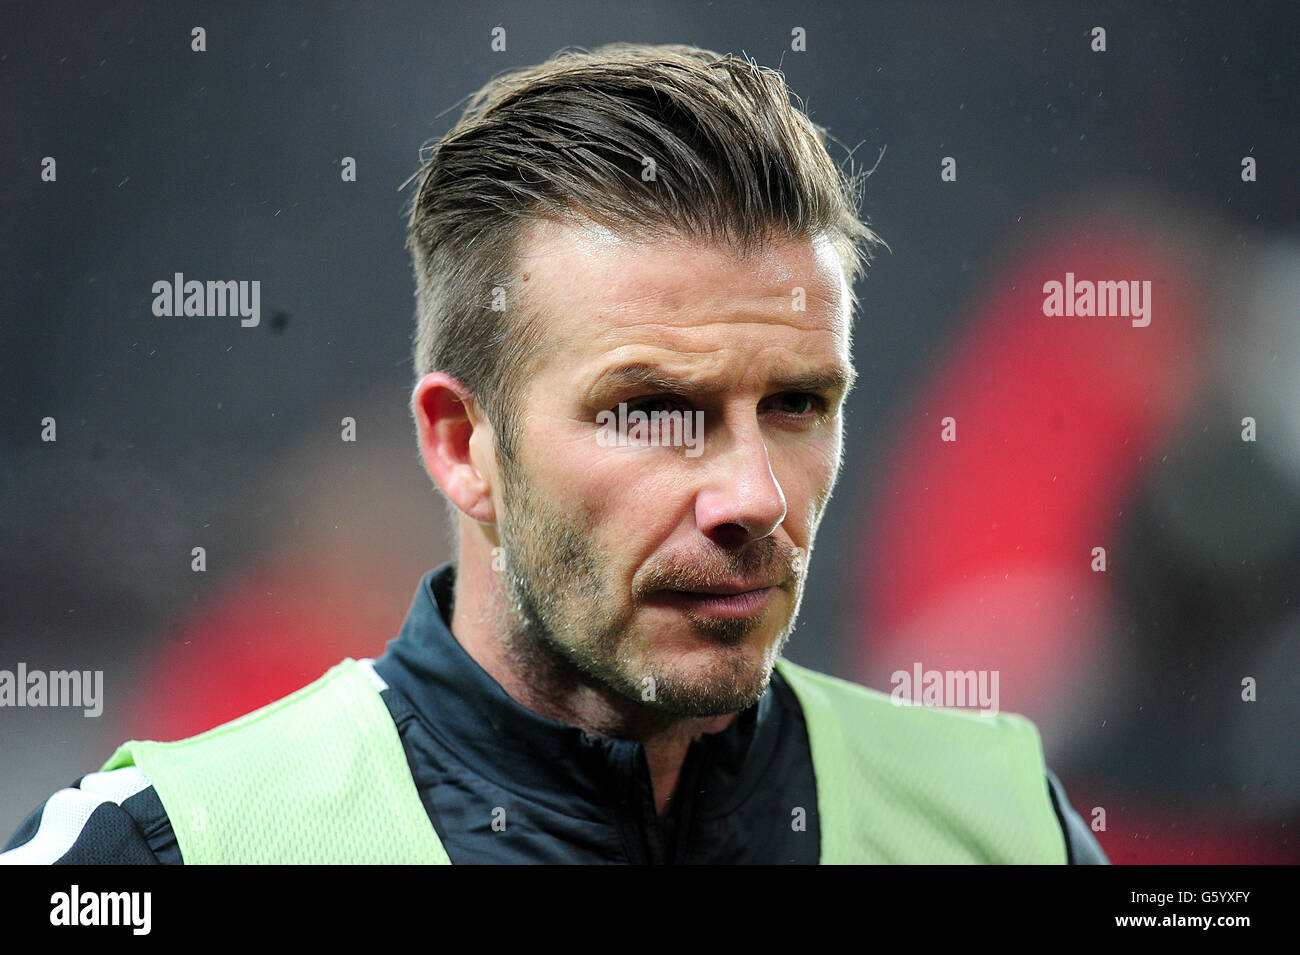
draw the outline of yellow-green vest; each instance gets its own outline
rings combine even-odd
[[[185,864],[450,863],[417,792],[396,727],[376,687],[355,660],[346,659],[310,685],[267,706],[194,737],[171,742],[129,740],[103,765],[105,771],[135,764],[151,782],[171,822]],[[984,716],[965,711],[895,705],[888,695],[779,660],[775,666],[799,699],[808,733],[816,779],[822,863],[1065,863],[1065,840],[1050,800],[1040,740],[1034,724],[1015,714]]]

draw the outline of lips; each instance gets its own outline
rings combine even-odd
[[[722,586],[716,586],[707,591],[664,590],[660,592],[666,601],[690,612],[707,616],[736,619],[750,617],[764,610],[771,596],[777,589],[773,586],[763,586],[755,587],[751,584],[741,585],[726,585],[726,592],[720,592]]]
[[[703,597],[714,596],[728,597],[746,593],[770,589],[777,586],[776,582],[764,582],[756,581],[752,582],[725,583],[696,589],[676,590],[671,592]]]

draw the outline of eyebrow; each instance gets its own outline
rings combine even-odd
[[[589,397],[596,397],[633,387],[637,387],[656,392],[713,395],[725,392],[725,387],[718,383],[701,381],[691,377],[678,377],[667,373],[655,365],[643,363],[631,363],[607,369],[599,375],[589,390]],[[857,378],[857,371],[851,366],[833,366],[802,374],[778,376],[772,383],[781,391],[802,391],[832,394],[846,394]]]

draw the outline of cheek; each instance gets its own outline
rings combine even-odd
[[[592,442],[567,449],[577,456],[565,469],[565,482],[559,490],[583,520],[598,545],[618,563],[634,567],[650,557],[683,526],[689,526],[693,520],[694,490],[700,481],[696,459],[684,459],[679,448],[601,447]]]
[[[551,506],[561,511],[569,522],[579,525],[593,538],[593,544],[622,547],[644,527],[643,512],[662,499],[664,471],[662,459],[656,466],[652,457],[635,449],[601,447],[589,429],[562,426],[551,433],[556,436],[544,442],[534,439],[530,442],[529,461],[535,462],[530,472],[535,493],[544,496]]]
[[[783,458],[780,471],[774,469],[786,497],[788,511],[787,522],[798,521],[800,526],[807,528],[816,523],[834,485],[841,452],[841,437],[837,434],[833,437],[794,448]]]

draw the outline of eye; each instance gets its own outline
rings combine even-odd
[[[820,414],[826,410],[826,402],[822,397],[814,393],[798,392],[792,392],[775,396],[774,400],[780,413],[796,418],[807,418]]]

